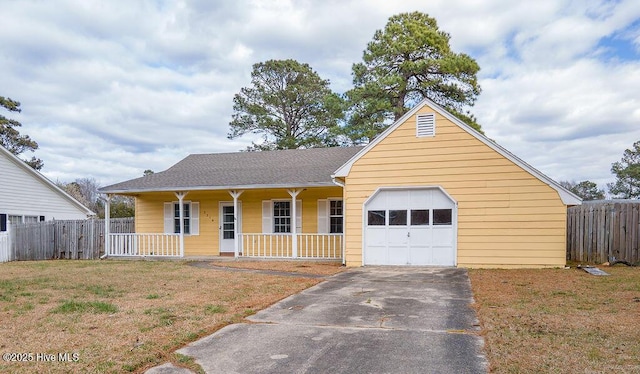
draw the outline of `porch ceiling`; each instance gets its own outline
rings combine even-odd
[[[99,190],[100,193],[118,194],[127,195],[134,195],[139,193],[162,192],[171,192],[182,191],[186,192],[197,191],[217,191],[240,190],[265,189],[299,189],[323,187],[335,187],[336,185],[331,182],[326,183],[322,183],[299,185],[286,184],[278,185],[250,185],[228,186],[198,186],[194,187],[184,186],[180,186],[161,188],[135,189],[124,189],[120,190],[112,189],[106,190],[107,187]]]

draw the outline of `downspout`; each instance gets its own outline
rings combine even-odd
[[[108,257],[110,248],[110,201],[112,196],[110,194],[106,194],[105,203],[105,235],[104,239],[105,245],[105,251],[104,255],[99,258],[104,259]]]
[[[342,249],[342,266],[346,266],[345,246],[346,242],[345,238],[346,232],[346,230],[344,230],[345,226],[345,218],[344,220],[346,209],[346,205],[344,202],[345,201],[344,196],[345,183],[342,182],[337,180],[336,177],[332,176],[332,182],[337,185],[341,187],[343,191],[343,223],[342,221],[343,231]]]

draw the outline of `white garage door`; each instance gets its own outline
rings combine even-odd
[[[396,189],[380,190],[365,203],[364,260],[365,265],[422,265],[455,266],[456,258],[455,231],[457,214],[455,202],[439,188],[426,188],[422,189],[400,190]]]

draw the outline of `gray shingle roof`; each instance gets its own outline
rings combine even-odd
[[[274,151],[207,154],[196,154],[190,155],[165,171],[100,188],[102,193],[119,193],[153,191],[199,190],[238,188],[282,187],[282,188],[322,186],[333,185],[331,175],[359,151],[363,147],[333,147]]]

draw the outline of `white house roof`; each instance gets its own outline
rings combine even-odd
[[[571,192],[544,174],[522,160],[495,142],[486,137],[460,120],[445,109],[432,101],[428,99],[424,99],[401,118],[396,121],[371,142],[356,154],[348,161],[334,172],[334,177],[346,177],[349,173],[354,163],[408,119],[413,116],[423,107],[428,105],[435,111],[492,149],[522,168],[541,181],[557,191],[560,197],[565,205],[578,205],[582,202],[581,198]]]
[[[0,145],[0,154],[5,157],[19,168],[23,169],[29,175],[46,187],[54,193],[60,196],[65,200],[88,216],[95,216],[96,214],[63,190],[39,172],[27,164],[22,160]]]

